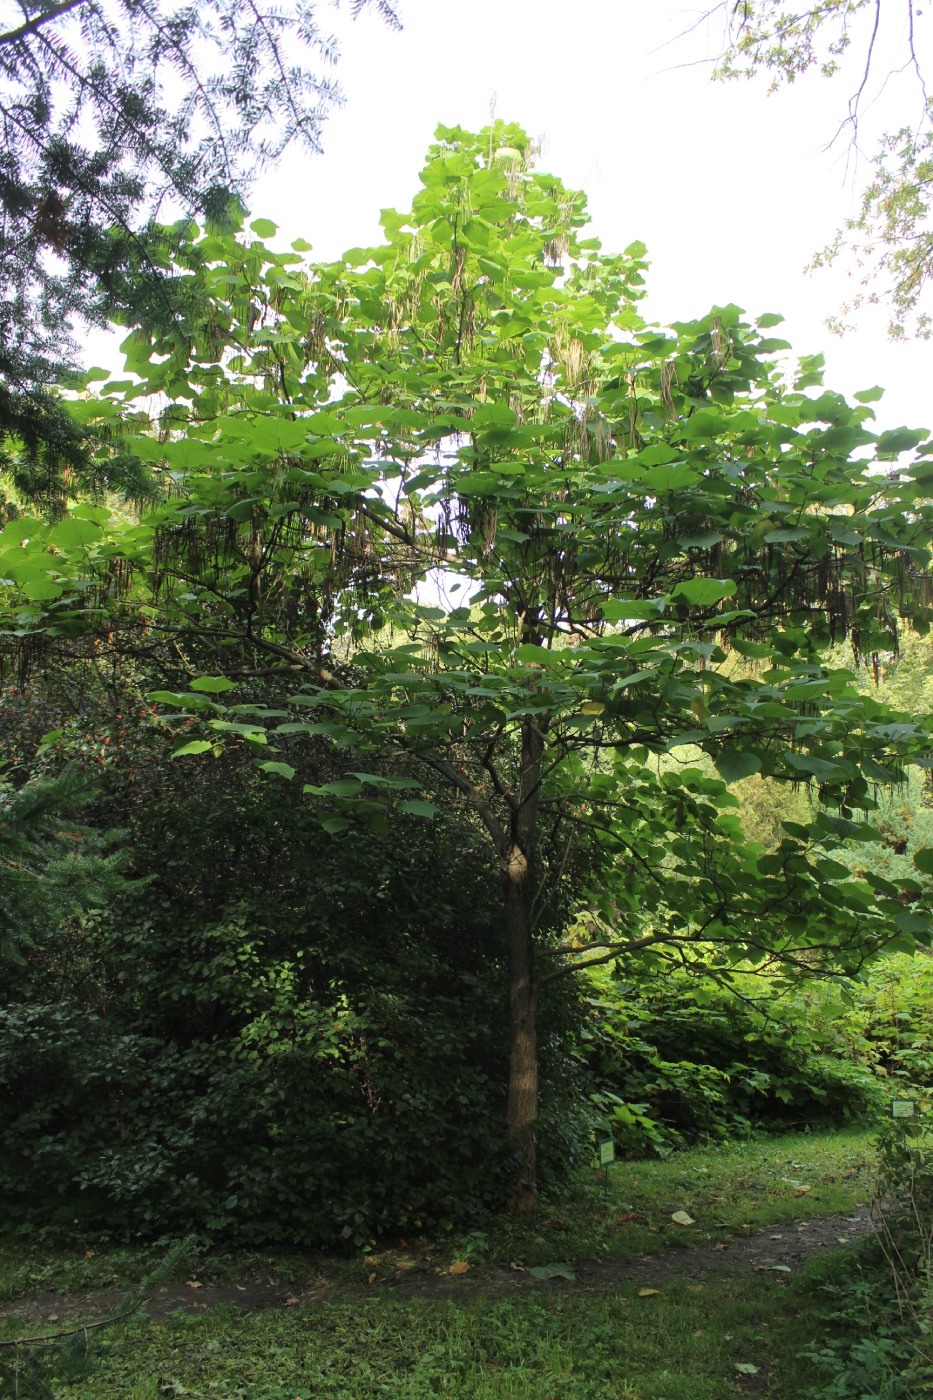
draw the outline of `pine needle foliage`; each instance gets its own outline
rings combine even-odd
[[[309,152],[319,152],[325,116],[343,97],[330,72],[339,54],[336,39],[322,28],[315,4],[301,0],[282,6],[267,0],[201,0],[196,4],[174,4],[167,0],[22,0],[5,7],[0,42],[0,469],[7,465],[2,438],[12,436],[28,469],[20,480],[80,466],[80,445],[47,387],[74,367],[73,316],[100,324],[121,311],[128,265],[170,321],[175,314],[173,276],[149,251],[152,219],[166,205],[185,223],[192,215],[222,223],[237,211],[257,174],[295,141]],[[373,6],[390,27],[400,23],[392,0],[350,0],[353,16]]]
[[[103,902],[123,884],[124,855],[110,849],[121,833],[101,833],[79,822],[79,812],[90,796],[87,780],[70,768],[56,776],[37,776],[17,792],[0,780],[0,962],[23,963],[25,952],[50,931],[56,931],[90,905]]]

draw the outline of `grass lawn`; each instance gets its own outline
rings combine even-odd
[[[783,1286],[767,1279],[734,1278],[701,1288],[680,1283],[652,1297],[640,1298],[631,1286],[612,1296],[523,1297],[520,1301],[475,1299],[466,1305],[375,1296],[362,1301],[339,1300],[307,1312],[270,1310],[241,1318],[224,1311],[204,1318],[176,1317],[160,1325],[135,1325],[86,1380],[54,1387],[61,1400],[145,1400],[181,1396],[199,1400],[306,1400],[310,1397],[451,1397],[457,1400],[687,1400],[718,1400],[729,1394],[757,1394],[799,1400],[817,1376],[802,1355],[816,1339],[811,1314],[814,1279],[832,1271],[832,1260],[824,1256],[815,1269]]]
[[[610,1169],[608,1207],[601,1178],[592,1172],[567,1198],[548,1202],[532,1221],[498,1220],[467,1236],[404,1241],[346,1260],[297,1253],[269,1255],[214,1252],[189,1263],[187,1277],[215,1281],[288,1279],[299,1296],[328,1278],[333,1288],[326,1300],[244,1314],[230,1308],[195,1316],[177,1312],[153,1322],[140,1317],[113,1336],[104,1333],[93,1371],[51,1383],[54,1400],[307,1400],[311,1397],[448,1397],[466,1400],[717,1400],[733,1394],[800,1400],[821,1377],[806,1356],[820,1334],[814,1315],[840,1266],[840,1253],[826,1251],[789,1275],[742,1270],[694,1281],[688,1269],[646,1296],[627,1278],[607,1291],[563,1283],[504,1297],[490,1285],[501,1269],[560,1261],[626,1259],[679,1246],[705,1245],[742,1232],[853,1210],[870,1196],[868,1142],[863,1132],[779,1136],[692,1150],[659,1162],[620,1163]],[[0,1254],[0,1290],[7,1299],[137,1282],[152,1259],[141,1253],[95,1249],[92,1241],[70,1250],[26,1249],[8,1238]],[[469,1262],[472,1287],[462,1300],[430,1297],[430,1284],[457,1262]],[[424,1288],[393,1293],[392,1282],[422,1279]],[[0,1320],[0,1336],[13,1337],[23,1322]],[[696,1224],[686,1228],[671,1221],[673,1211],[686,1211]]]

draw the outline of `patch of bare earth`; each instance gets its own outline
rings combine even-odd
[[[705,1280],[746,1271],[769,1274],[780,1285],[819,1251],[844,1246],[873,1231],[868,1209],[855,1213],[790,1223],[771,1233],[741,1234],[707,1246],[681,1246],[624,1260],[564,1261],[565,1275],[543,1278],[516,1264],[508,1270],[476,1268],[457,1274],[399,1269],[388,1261],[383,1269],[374,1259],[369,1284],[331,1284],[324,1278],[312,1289],[299,1290],[286,1282],[272,1284],[253,1281],[223,1286],[195,1281],[157,1286],[144,1309],[156,1321],[179,1311],[189,1315],[211,1312],[222,1306],[252,1312],[268,1308],[311,1308],[330,1298],[378,1294],[402,1298],[417,1297],[466,1301],[478,1297],[507,1297],[531,1291],[566,1293],[604,1293],[623,1286],[660,1287],[678,1279],[701,1285]],[[47,1295],[0,1305],[0,1316],[55,1330],[82,1320],[91,1321],[118,1306],[125,1295],[109,1290],[82,1293]]]

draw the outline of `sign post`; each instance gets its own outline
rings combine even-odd
[[[608,1168],[615,1160],[615,1148],[612,1136],[604,1133],[599,1133],[596,1141],[599,1165],[604,1169],[604,1196],[605,1208],[608,1209]]]

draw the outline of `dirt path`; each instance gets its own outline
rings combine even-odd
[[[417,1297],[466,1301],[478,1297],[507,1297],[534,1290],[598,1293],[612,1291],[625,1284],[655,1288],[683,1278],[701,1285],[704,1280],[747,1270],[771,1273],[779,1285],[817,1252],[852,1242],[873,1230],[869,1212],[863,1211],[790,1223],[770,1233],[734,1235],[713,1246],[681,1246],[629,1259],[559,1263],[566,1274],[544,1278],[514,1264],[509,1270],[472,1269],[464,1274],[382,1271],[374,1264],[369,1285],[321,1282],[303,1291],[288,1284],[251,1282],[229,1285],[192,1282],[157,1286],[146,1308],[149,1316],[157,1321],[179,1310],[189,1315],[209,1312],[223,1306],[250,1312],[272,1307],[306,1309],[339,1297]],[[80,1319],[91,1320],[117,1306],[125,1295],[109,1289],[86,1293],[46,1295],[0,1305],[0,1315],[57,1331]]]

